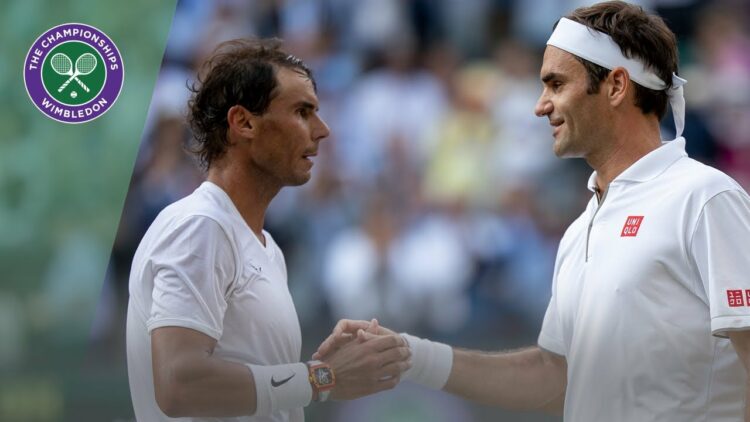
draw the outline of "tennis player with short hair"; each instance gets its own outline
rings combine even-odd
[[[565,421],[584,422],[710,421],[715,422],[750,421],[747,380],[750,363],[750,197],[734,180],[717,170],[690,159],[685,152],[683,80],[677,76],[676,38],[659,17],[647,14],[639,7],[614,0],[579,9],[559,20],[547,44],[540,76],[544,87],[535,114],[548,118],[553,128],[554,152],[561,157],[582,157],[594,170],[587,187],[594,193],[583,214],[567,229],[559,246],[550,301],[536,347],[509,353],[485,353],[462,350],[406,335],[413,354],[413,366],[403,377],[480,402],[515,409],[536,409],[564,413]],[[368,322],[343,320],[320,348],[317,356],[326,356],[348,341],[340,334],[363,328],[378,334],[391,332]],[[676,139],[662,144],[658,123],[670,104],[676,123]]]
[[[282,187],[301,185],[308,181],[319,144],[330,132],[319,116],[314,80],[308,68],[298,59],[281,50],[279,40],[236,40],[222,44],[207,65],[206,72],[190,103],[190,122],[198,142],[196,151],[207,169],[207,180],[190,195],[163,209],[143,238],[133,260],[129,283],[130,297],[127,321],[127,352],[129,379],[136,419],[149,422],[174,420],[207,421],[303,421],[303,408],[312,400],[351,399],[394,387],[408,364],[409,350],[401,336],[388,335],[353,343],[319,361],[300,363],[301,335],[298,317],[288,289],[284,255],[263,226],[267,206]]]

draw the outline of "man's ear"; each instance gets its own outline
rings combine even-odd
[[[255,120],[253,115],[247,109],[240,105],[234,105],[228,110],[227,114],[228,130],[230,135],[229,139],[235,138],[244,139],[252,139],[255,135]]]
[[[614,107],[620,106],[626,98],[628,90],[631,84],[628,71],[622,67],[617,67],[611,71],[607,79],[607,94],[610,104]]]

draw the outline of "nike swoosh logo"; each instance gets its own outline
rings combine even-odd
[[[296,374],[293,374],[287,378],[284,379],[279,381],[275,381],[272,375],[271,382],[272,387],[278,387],[284,384],[293,378]]]

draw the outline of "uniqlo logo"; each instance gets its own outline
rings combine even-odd
[[[628,216],[624,226],[621,233],[621,237],[633,237],[637,236],[639,229],[644,217],[642,216]]]
[[[743,290],[727,290],[728,305],[731,307],[737,307],[744,306],[743,294]],[[750,290],[747,291],[750,298]]]

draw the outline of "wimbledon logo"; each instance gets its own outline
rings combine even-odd
[[[24,81],[29,97],[38,109],[50,118],[65,123],[84,123],[97,118],[110,109],[118,97],[124,81],[124,69],[121,55],[115,45],[106,34],[89,25],[77,23],[67,23],[50,29],[40,36],[34,43],[27,54],[24,65]]]

